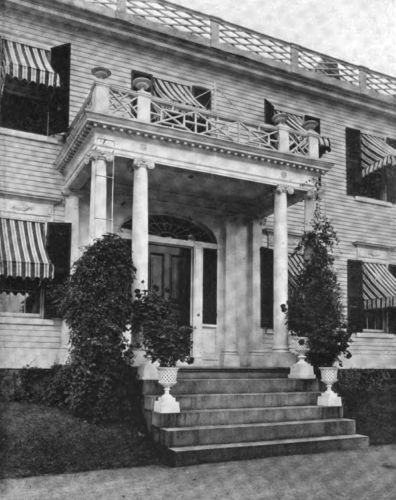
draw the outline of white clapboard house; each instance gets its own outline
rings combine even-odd
[[[138,271],[137,282],[170,289],[181,306],[185,320],[193,326],[195,367],[262,368],[291,366],[295,358],[288,350],[288,331],[279,305],[285,303],[299,263],[288,257],[313,215],[313,186],[319,178],[324,191],[322,203],[339,236],[336,265],[349,318],[359,320],[360,330],[353,338],[352,357],[344,367],[396,368],[396,79],[164,1],[139,0],[1,0],[0,5],[0,368],[47,367],[66,358],[68,331],[46,303],[45,287],[49,280],[62,280],[88,244],[108,231],[132,240],[133,259]]]

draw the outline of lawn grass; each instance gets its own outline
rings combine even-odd
[[[157,462],[155,452],[141,422],[104,426],[97,425],[78,419],[59,409],[26,402],[9,402],[0,404],[0,478],[32,476],[42,474],[72,472],[153,464]]]

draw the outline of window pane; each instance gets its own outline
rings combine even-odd
[[[32,280],[12,279],[9,279],[0,281],[0,313],[29,313],[40,314],[40,302],[41,290],[38,282]]]
[[[217,320],[217,250],[211,249],[204,249],[203,254],[203,324],[216,324]]]

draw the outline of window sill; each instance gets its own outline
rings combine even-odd
[[[366,197],[360,196],[354,196],[354,199],[359,202],[364,203],[381,206],[388,207],[393,207],[393,204],[390,202],[373,198]]]

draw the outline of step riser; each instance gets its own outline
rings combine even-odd
[[[287,378],[289,373],[289,369],[211,369],[213,370],[207,369],[188,368],[184,369],[180,369],[178,373],[178,380],[195,379],[197,378],[202,379],[219,379],[242,378]]]
[[[368,446],[368,438],[363,436],[351,437],[342,439],[338,439],[326,441],[311,441],[295,443],[267,443],[264,445],[250,445],[215,449],[217,448],[195,451],[181,451],[175,452],[170,449],[167,454],[168,464],[174,466],[183,466],[203,463],[227,461],[234,460],[251,459],[287,455],[316,453],[332,451],[363,449]]]
[[[151,417],[152,425],[158,427],[179,427],[203,425],[221,425],[245,423],[259,423],[288,421],[311,420],[337,418],[342,417],[342,407],[285,407],[283,408],[261,408],[251,409],[221,410],[188,412],[177,414],[164,414],[152,413]]]
[[[320,392],[297,392],[293,393],[241,394],[187,395],[177,395],[177,400],[180,404],[181,411],[187,410],[216,409],[270,407],[316,405],[318,396]],[[145,410],[152,410],[157,396],[145,396]]]
[[[355,433],[355,422],[352,420],[335,420],[326,422],[317,421],[317,422],[270,425],[260,426],[225,428],[187,430],[179,429],[175,430],[159,429],[153,429],[153,438],[160,444],[169,447],[189,446],[259,441],[267,441],[279,439],[311,437],[321,436],[350,435]]]
[[[179,394],[207,394],[254,393],[283,392],[304,391],[314,392],[319,390],[318,382],[314,380],[299,380],[282,378],[280,379],[237,379],[201,379],[181,380],[171,389],[171,393],[175,396]],[[157,381],[148,380],[143,382],[142,386],[143,394],[148,395],[161,395],[163,392]]]

